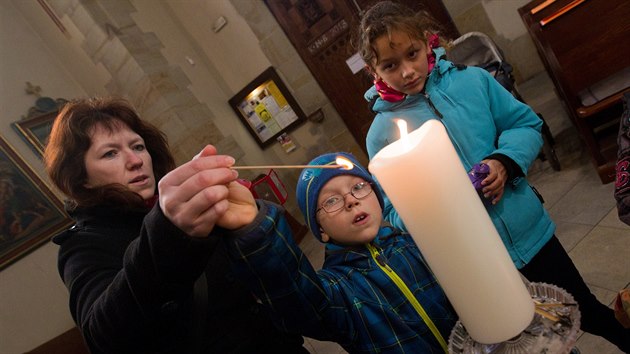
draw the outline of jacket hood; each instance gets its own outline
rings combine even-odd
[[[398,102],[389,102],[382,99],[380,97],[375,86],[373,86],[365,92],[364,97],[371,105],[370,109],[376,113],[387,111],[391,111],[399,107],[415,101],[418,96],[422,96],[422,93],[414,95],[407,95],[405,98]],[[422,91],[427,91],[427,86],[431,86],[440,80],[440,79],[446,72],[455,68],[456,65],[446,59],[446,52],[444,48],[440,47],[437,47],[432,49],[435,53],[437,60],[435,66],[429,75],[425,84],[425,89]]]

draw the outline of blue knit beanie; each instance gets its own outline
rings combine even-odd
[[[371,175],[356,159],[352,154],[341,152],[321,155],[312,160],[308,165],[325,165],[336,164],[336,158],[340,156],[349,160],[354,164],[354,168],[349,170],[342,168],[331,169],[311,168],[307,168],[303,170],[298,180],[296,190],[297,202],[300,209],[305,218],[308,227],[316,238],[321,241],[322,240],[319,226],[316,220],[317,200],[322,187],[330,180],[334,177],[342,175],[351,175],[359,177],[373,184],[373,190],[377,197],[381,208],[385,206],[379,189]]]

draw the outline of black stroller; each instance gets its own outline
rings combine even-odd
[[[491,73],[499,83],[509,91],[516,98],[522,102],[526,103],[514,85],[514,79],[512,75],[512,66],[504,60],[504,56],[501,50],[490,37],[480,32],[469,32],[454,40],[448,54],[448,58],[454,63],[481,67]],[[537,114],[543,122],[542,131],[543,144],[541,152],[538,157],[543,161],[548,160],[552,168],[556,171],[560,171],[560,164],[554,148],[555,142],[548,126],[541,114]]]

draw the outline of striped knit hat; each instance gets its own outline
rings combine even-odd
[[[317,201],[320,192],[322,188],[328,181],[337,176],[344,175],[348,175],[357,176],[373,184],[373,190],[377,197],[382,209],[384,205],[383,199],[379,189],[371,175],[356,159],[352,154],[341,152],[336,153],[330,153],[319,156],[312,160],[308,165],[325,165],[336,164],[336,158],[340,156],[349,160],[354,164],[354,168],[348,170],[343,168],[333,169],[311,169],[307,168],[303,170],[298,180],[296,190],[297,201],[308,227],[316,238],[321,241],[320,229],[316,219],[315,213],[318,208]]]

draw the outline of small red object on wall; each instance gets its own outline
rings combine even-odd
[[[287,191],[285,187],[274,170],[270,168],[268,174],[259,176],[254,179],[251,186],[249,188],[255,198],[267,200],[282,205],[286,202],[288,195]]]
[[[282,205],[286,202],[288,195],[287,191],[284,185],[280,180],[274,170],[270,169],[267,175],[261,174],[252,181],[242,179],[236,180],[249,189],[255,199],[262,199]],[[292,231],[294,238],[297,244],[302,240],[308,231],[308,229],[288,212],[285,212],[286,219]]]

